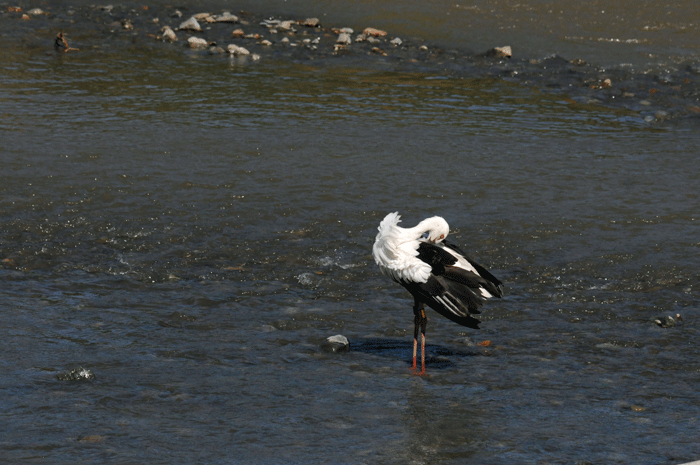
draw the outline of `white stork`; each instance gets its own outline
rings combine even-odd
[[[373,248],[373,256],[381,271],[406,288],[414,296],[414,327],[413,370],[416,370],[417,343],[419,328],[421,332],[421,375],[425,373],[425,335],[427,320],[424,308],[426,304],[443,316],[463,326],[478,329],[479,320],[470,315],[479,313],[478,308],[486,299],[503,296],[503,284],[487,270],[470,258],[456,246],[444,240],[449,232],[448,222],[437,216],[425,219],[413,228],[399,228],[400,215],[395,212],[387,215],[380,224]]]

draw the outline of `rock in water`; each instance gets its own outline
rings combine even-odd
[[[73,369],[66,372],[60,373],[56,376],[60,380],[65,381],[84,380],[95,379],[95,375],[91,370],[85,369],[83,367],[79,367]]]
[[[322,349],[327,352],[341,352],[349,350],[349,341],[345,336],[341,335],[335,335],[327,338],[325,342],[321,346]]]
[[[239,21],[238,17],[234,15],[229,12],[223,12],[221,15],[213,16],[214,22],[228,22],[235,23]]]
[[[512,54],[512,50],[510,46],[505,46],[501,47],[497,47],[493,48],[486,52],[486,55],[499,58],[511,58]]]
[[[302,22],[300,23],[304,26],[309,27],[318,27],[320,23],[319,19],[317,18],[307,18]]]
[[[238,46],[234,44],[230,44],[227,48],[228,53],[235,56],[241,56],[250,55],[249,51],[243,47]]]
[[[191,37],[187,40],[191,48],[197,49],[206,48],[208,45],[207,41],[204,39],[196,37]]]
[[[177,40],[177,38],[174,32],[169,26],[165,26],[162,30],[162,38],[164,41],[168,41],[172,42]]]
[[[182,23],[179,27],[180,30],[190,30],[198,32],[202,32],[202,29],[195,17],[191,17],[186,21]]]
[[[663,328],[669,328],[684,323],[683,317],[679,314],[675,314],[675,320],[674,317],[670,315],[665,315],[657,317],[653,320],[655,324]]]
[[[370,27],[363,29],[363,34],[367,36],[378,37],[386,36],[387,32],[385,31]]]
[[[336,41],[338,44],[347,45],[351,44],[352,40],[350,34],[343,32],[344,33],[340,33]]]

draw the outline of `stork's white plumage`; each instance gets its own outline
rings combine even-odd
[[[445,241],[449,231],[449,225],[443,218],[435,216],[424,220],[412,228],[399,228],[400,215],[396,212],[387,215],[380,224],[373,248],[373,256],[381,271],[406,288],[414,296],[414,339],[413,368],[416,369],[417,342],[419,327],[421,331],[421,345],[422,365],[421,374],[425,373],[425,331],[427,320],[424,309],[426,304],[442,315],[461,325],[478,329],[479,320],[470,315],[479,313],[478,308],[486,299],[502,296],[503,288],[502,283],[483,267],[470,258],[456,246]]]

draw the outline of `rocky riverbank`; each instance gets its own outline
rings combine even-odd
[[[493,48],[476,53],[465,51],[469,44],[456,44],[453,49],[437,47],[416,38],[400,37],[369,24],[356,28],[322,22],[316,17],[287,18],[271,15],[264,18],[244,12],[222,11],[197,12],[174,8],[131,7],[115,4],[58,9],[4,7],[0,12],[0,22],[6,42],[57,54],[92,53],[97,49],[119,45],[173,47],[187,53],[217,56],[253,63],[262,60],[291,60],[316,63],[320,66],[354,66],[395,71],[418,72],[458,78],[478,79],[497,78],[529,86],[541,91],[559,94],[573,105],[603,105],[632,112],[648,123],[681,119],[695,121],[700,114],[700,64],[685,63],[672,73],[651,74],[621,69],[604,69],[578,59],[554,55],[535,60],[518,59],[518,49],[505,44],[494,44]]]

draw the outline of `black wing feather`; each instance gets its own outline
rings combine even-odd
[[[483,267],[467,257],[459,248],[450,244],[435,244],[421,241],[418,248],[418,258],[431,266],[431,275],[426,283],[402,283],[417,300],[426,304],[445,317],[463,326],[477,329],[480,321],[470,315],[480,313],[478,309],[484,302],[480,289],[484,288],[495,296],[502,297],[502,283]],[[459,261],[449,252],[443,248],[448,247],[461,255],[471,263],[479,274],[454,266]]]
[[[492,284],[492,288],[487,287],[488,291],[495,296],[502,297],[503,293],[503,283],[485,268],[478,263],[465,253],[456,245],[443,239],[442,244],[458,253],[463,257],[476,269],[480,276]]]

